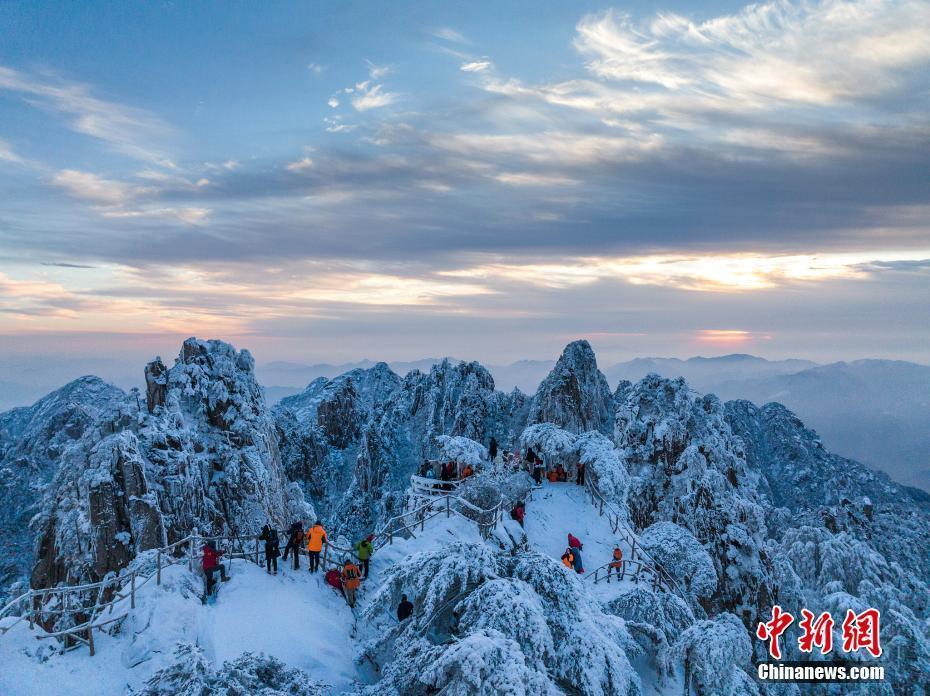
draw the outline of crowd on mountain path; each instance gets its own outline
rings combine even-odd
[[[354,610],[361,583],[370,577],[375,535],[369,534],[355,544],[352,550],[354,558],[346,554],[337,561],[329,561],[334,567],[322,568],[325,583],[341,594],[350,609]],[[579,486],[585,485],[585,467],[583,462],[577,462],[572,478],[561,462],[547,468],[544,458],[528,446],[521,457],[519,449],[504,452],[492,436],[487,450],[491,463],[511,465],[515,471],[524,470],[532,475],[537,488],[541,488],[544,480],[552,484],[573,482]],[[321,571],[321,555],[331,542],[320,519],[304,531],[303,521],[295,520],[284,533],[283,562],[291,557],[293,570],[300,570],[300,554],[307,553],[309,573]],[[480,465],[474,467],[469,463],[462,464],[453,460],[440,462],[425,460],[418,473],[421,477],[438,479],[437,488],[448,494],[452,490],[443,484],[453,481],[464,481],[481,469]],[[204,603],[212,596],[216,588],[215,576],[218,572],[222,581],[228,581],[226,565],[219,561],[226,552],[219,550],[211,540],[203,545],[202,567],[205,581]],[[282,557],[280,535],[271,525],[265,524],[257,539],[263,542],[266,574],[274,576],[278,575],[278,558]],[[567,532],[567,545],[560,558],[565,567],[580,575],[585,573],[582,557],[583,542],[571,532]],[[623,551],[615,544],[607,569],[607,583],[613,574],[622,579]],[[526,501],[518,500],[512,506],[509,517],[525,529]],[[404,594],[397,608],[398,621],[403,621],[413,613],[413,605]]]

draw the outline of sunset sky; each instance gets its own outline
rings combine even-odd
[[[492,362],[555,357],[567,340],[587,336],[603,359],[740,352],[821,360],[881,357],[930,360],[930,2],[878,1],[741,4],[736,2],[552,2],[50,3],[33,1],[0,3],[0,357],[97,355],[123,360],[151,353],[173,354],[186,335],[221,338],[252,349],[258,359],[340,362],[362,358],[408,359],[447,354]]]

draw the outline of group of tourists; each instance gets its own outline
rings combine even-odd
[[[579,539],[569,532],[567,536],[568,545],[561,557],[563,565],[579,574],[585,573],[582,560],[582,551],[583,545],[580,539]],[[612,559],[607,565],[607,582],[609,583],[613,574],[618,575],[618,581],[623,578],[623,554],[619,546],[615,546],[612,552]]]
[[[369,535],[355,544],[354,551],[358,563],[347,555],[342,560],[340,570],[332,569],[326,572],[326,581],[340,591],[351,608],[355,607],[356,593],[362,581],[369,577],[371,557],[374,553],[374,535]],[[287,530],[283,558],[285,562],[290,554],[293,559],[293,570],[300,570],[300,553],[305,549],[308,557],[309,572],[314,573],[320,569],[321,562],[320,557],[325,545],[330,544],[322,521],[318,520],[304,532],[302,521],[295,521]],[[222,581],[228,580],[225,565],[219,561],[225,552],[217,549],[211,540],[203,545],[202,567],[206,582],[206,597],[211,596],[215,585],[214,574],[219,573]],[[277,530],[266,524],[257,538],[264,543],[266,573],[270,575],[278,575],[278,559],[281,555],[279,534]]]
[[[459,463],[455,461],[448,461],[443,463],[433,462],[427,459],[421,465],[417,475],[423,478],[428,478],[437,479],[443,482],[463,481],[475,473],[475,469],[469,462],[463,466]]]
[[[531,474],[537,486],[541,486],[544,477],[551,483],[568,482],[573,478],[577,485],[585,486],[585,466],[584,462],[578,462],[573,477],[560,461],[555,467],[547,467],[543,457],[537,454],[532,447],[528,447],[522,459],[522,464]],[[515,462],[521,462],[518,451],[514,455]]]

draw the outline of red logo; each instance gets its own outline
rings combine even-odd
[[[802,634],[798,641],[800,652],[811,653],[815,646],[820,649],[821,654],[827,654],[833,650],[833,640],[832,631],[835,623],[829,612],[824,612],[814,619],[814,614],[806,609],[802,609],[802,619],[799,624],[802,630]]]
[[[870,608],[857,615],[850,608],[842,624],[843,642],[843,650],[847,652],[855,651],[864,648],[874,657],[879,657],[882,652],[879,635],[880,627],[880,614],[878,610]]]
[[[794,620],[794,617],[789,613],[783,612],[780,606],[775,605],[772,610],[772,620],[766,623],[760,623],[757,628],[756,635],[761,640],[769,640],[769,651],[771,656],[775,659],[781,659],[781,651],[778,641],[779,637],[783,634]]]
[[[876,658],[882,654],[880,643],[880,613],[877,609],[871,608],[857,614],[852,609],[848,610],[842,625],[842,651],[847,652],[855,652],[863,648]],[[824,656],[833,650],[833,630],[836,624],[829,611],[816,616],[806,608],[801,610],[802,619],[798,624],[802,632],[798,640],[799,651],[803,653],[811,653],[817,647]],[[781,660],[782,654],[779,639],[794,621],[794,616],[775,605],[772,609],[771,621],[758,623],[756,633],[757,639],[769,641],[768,649],[772,659]]]

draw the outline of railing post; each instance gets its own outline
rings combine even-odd
[[[27,597],[28,606],[27,613],[27,618],[29,625],[29,630],[34,630],[34,604],[32,591],[31,589]]]
[[[599,512],[599,516],[602,516],[603,514],[604,502],[603,498],[600,499]]]
[[[131,590],[130,594],[131,602],[131,608],[134,609],[136,608],[136,574],[134,570],[131,575]]]
[[[392,530],[388,532],[389,545],[392,545],[393,541],[393,532]]]
[[[259,556],[259,540],[257,536],[256,535],[255,542],[255,564],[260,567]]]
[[[635,560],[636,552],[636,539],[634,536],[631,545],[631,559],[629,560]]]
[[[189,572],[193,572],[194,543],[193,537],[190,538],[188,545],[188,564]]]
[[[325,571],[328,560],[329,544],[327,540],[324,544],[324,556],[323,560],[324,570]]]
[[[447,518],[450,517],[451,512],[450,509],[450,500],[448,496],[446,498],[446,508]]]
[[[161,582],[161,570],[162,566],[161,561],[161,549],[159,549],[156,556],[157,562],[156,581],[156,585],[160,586]]]
[[[88,628],[88,637],[89,653],[92,658],[95,654],[95,649],[93,633],[93,627],[91,624]]]

